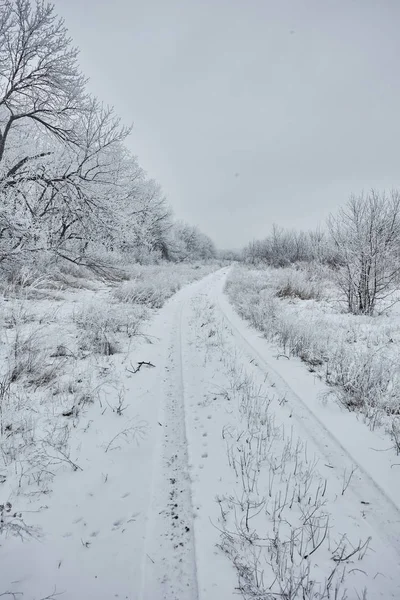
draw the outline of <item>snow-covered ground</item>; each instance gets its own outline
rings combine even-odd
[[[109,288],[70,292],[55,311],[55,302],[46,298],[48,319],[41,318],[45,331],[58,331],[54,344],[75,352],[77,338],[87,356],[75,361],[60,350],[54,353],[65,365],[63,377],[55,379],[67,387],[51,404],[43,384],[33,384],[17,398],[28,420],[23,432],[14,437],[2,416],[2,440],[19,439],[18,446],[9,441],[4,458],[4,482],[0,486],[4,504],[0,552],[0,592],[31,600],[60,595],[67,600],[124,598],[131,600],[222,600],[242,594],[244,598],[330,599],[400,598],[400,499],[395,452],[387,452],[387,438],[335,403],[322,403],[326,385],[298,359],[278,359],[274,347],[235,313],[223,291],[229,269],[225,268],[179,290],[138,332],[141,304],[120,301],[138,295],[114,293],[118,303],[111,303]],[[111,343],[120,351],[109,355],[90,353],[90,345],[99,344],[97,311],[89,308],[95,301],[104,307],[107,323],[114,323]],[[115,325],[123,311],[126,331]],[[68,449],[61,435],[68,428]],[[39,428],[37,413],[46,414]]]
[[[152,447],[152,406],[147,401],[147,389],[139,386],[141,370],[154,368],[144,364],[136,374],[139,361],[148,361],[148,348],[162,350],[163,326],[154,322],[154,334],[147,328],[155,309],[183,285],[215,270],[216,266],[165,265],[130,268],[130,281],[114,285],[75,276],[64,276],[55,283],[52,276],[27,282],[23,289],[6,288],[0,309],[1,342],[0,347],[0,418],[1,432],[0,503],[3,507],[0,531],[0,590],[23,594],[25,598],[41,598],[65,590],[70,598],[113,597],[116,581],[130,593],[137,588],[137,581],[130,576],[135,558],[131,538],[128,549],[124,551],[125,532],[135,523],[137,499],[150,488],[146,478],[151,472],[145,460],[147,449]],[[156,360],[154,371],[158,372],[161,360]]]

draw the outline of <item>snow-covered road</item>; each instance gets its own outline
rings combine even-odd
[[[226,269],[184,290],[175,298],[163,387],[163,396],[159,416],[161,441],[154,464],[153,497],[149,513],[141,597],[145,599],[215,599],[236,597],[237,591],[236,572],[215,545],[219,542],[220,507],[216,499],[235,488],[235,476],[228,464],[225,442],[221,433],[237,416],[226,393],[226,366],[236,363],[260,386],[267,381],[275,397],[279,399],[276,419],[285,426],[291,427],[318,464],[318,469],[332,490],[327,504],[336,530],[358,541],[372,537],[366,558],[352,567],[362,577],[348,583],[355,590],[347,592],[349,598],[356,598],[365,585],[371,597],[400,597],[400,519],[398,487],[389,458],[376,451],[376,446],[384,442],[351,415],[334,406],[324,405],[319,398],[324,386],[295,361],[278,361],[270,345],[242,321],[232,309],[223,293]]]
[[[66,600],[108,600],[115,597],[133,600],[229,600],[237,597],[238,585],[246,598],[252,597],[248,577],[250,562],[257,573],[257,590],[271,589],[275,595],[261,597],[360,599],[400,598],[400,521],[399,468],[392,454],[385,451],[388,440],[371,431],[352,414],[341,411],[336,405],[320,401],[326,388],[295,359],[277,359],[275,349],[237,316],[223,293],[226,267],[182,289],[159,311],[142,340],[126,356],[114,356],[116,371],[129,399],[130,422],[147,422],[146,436],[138,443],[120,443],[112,451],[104,452],[104,440],[110,440],[123,418],[93,406],[79,426],[73,457],[84,470],[56,477],[46,510],[38,513],[37,524],[45,533],[44,539],[9,543],[0,557],[3,565],[1,589],[39,600],[53,589]],[[283,582],[289,575],[303,586],[289,596],[275,590],[280,576]],[[143,360],[155,366],[132,374],[129,365]],[[258,451],[261,457],[255,470],[251,465]],[[333,570],[346,566],[346,575]],[[316,593],[325,587],[331,596]],[[336,597],[333,584],[341,588]]]

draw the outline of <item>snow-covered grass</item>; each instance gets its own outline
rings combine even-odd
[[[210,600],[233,597],[239,591],[246,600],[276,598],[333,600],[399,597],[398,517],[394,453],[379,451],[388,446],[387,440],[332,403],[324,406],[306,402],[325,385],[306,374],[299,360],[275,359],[270,345],[240,319],[222,292],[226,269],[180,291],[146,326],[143,336],[137,328],[130,338],[124,327],[131,317],[134,329],[144,310],[149,315],[156,313],[149,307],[115,300],[115,287],[96,282],[96,289],[63,290],[56,301],[10,297],[2,303],[5,328],[2,351],[12,346],[18,323],[22,348],[30,334],[42,359],[31,368],[35,372],[54,364],[58,375],[45,383],[30,383],[31,373],[25,371],[15,381],[1,380],[2,422],[0,481],[0,561],[2,565],[0,592],[30,600],[63,596],[66,600],[176,597],[201,596]],[[104,352],[90,337],[92,329],[113,339],[117,353]],[[276,363],[292,370],[288,384],[274,369]],[[336,434],[345,421],[351,422],[349,440]],[[2,352],[4,375],[12,369]],[[293,376],[298,394],[289,386]],[[363,456],[355,453],[354,438]]]
[[[344,312],[330,270],[317,266],[303,265],[298,268],[272,269],[249,269],[245,267],[236,267],[229,275],[226,286],[226,292],[239,313],[248,320],[270,340],[276,343],[284,356],[299,356],[311,372],[315,372],[331,386],[331,395],[350,410],[359,410],[364,414],[370,426],[384,425],[390,433],[398,452],[400,401],[400,317],[393,311],[374,316],[357,316]]]
[[[180,263],[172,266],[168,265],[135,265],[128,269],[130,277],[129,281],[123,283],[114,290],[114,295],[116,299],[122,302],[145,305],[154,308],[160,308],[165,302],[169,298],[175,293],[184,285],[188,283],[200,279],[217,268],[215,264],[204,265],[196,264]]]
[[[367,598],[367,592],[363,584],[374,565],[374,555],[370,548],[371,539],[356,526],[347,511],[349,507],[348,488],[356,470],[344,471],[341,477],[328,480],[318,456],[313,454],[312,443],[298,434],[292,415],[284,410],[285,398],[266,376],[261,384],[259,374],[249,364],[248,359],[233,342],[230,327],[207,298],[203,298],[198,305],[198,346],[204,354],[203,370],[207,373],[205,379],[212,382],[211,405],[226,418],[220,437],[226,449],[227,466],[217,472],[226,490],[216,496],[220,537],[219,547],[236,569],[238,581],[237,589],[245,600],[278,598],[312,600]],[[206,372],[219,361],[218,376]],[[234,484],[227,470],[232,472]]]
[[[327,481],[318,471],[316,458],[308,455],[306,446],[303,441],[276,424],[270,397],[237,367],[230,370],[234,378],[230,386],[231,400],[238,401],[241,420],[236,427],[227,428],[223,433],[226,440],[228,460],[238,482],[235,492],[218,498],[222,520],[221,548],[233,563],[237,571],[240,591],[245,599],[274,597],[313,599],[346,598],[347,579],[346,570],[351,560],[361,561],[368,550],[370,541],[368,537],[355,543],[344,533],[341,537],[335,530],[338,525],[328,509],[333,497]],[[341,493],[343,497],[352,474],[344,475]],[[337,536],[337,542],[332,545],[330,540]]]
[[[140,334],[142,325],[149,318],[149,311],[142,305],[134,305],[130,307],[122,305],[116,310],[115,302],[110,305],[94,301],[90,304],[83,307],[73,314],[73,318],[78,327],[80,340],[79,346],[81,350],[104,355],[110,355],[118,353],[120,349],[118,338],[122,334],[129,339]]]
[[[146,423],[134,414],[125,390],[124,378],[131,377],[130,353],[137,340],[144,338],[143,325],[160,306],[182,286],[216,269],[218,265],[176,265],[125,267],[123,277],[113,277],[111,282],[83,268],[65,264],[45,274],[22,269],[15,276],[1,282],[0,317],[0,545],[7,547],[6,538],[40,536],[48,533],[37,528],[32,513],[51,506],[53,485],[61,473],[82,471],[79,447],[84,444],[83,456],[93,454],[97,448],[111,457],[114,451],[126,444],[140,443],[146,433]],[[92,436],[85,435],[94,421]],[[102,419],[101,428],[96,423],[97,419]]]

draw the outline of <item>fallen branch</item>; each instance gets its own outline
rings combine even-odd
[[[155,365],[150,362],[144,361],[140,361],[137,363],[138,365],[135,369],[132,364],[131,362],[131,365],[132,369],[126,368],[127,371],[131,373],[135,374],[140,370],[142,366],[146,366],[150,367],[155,368]]]

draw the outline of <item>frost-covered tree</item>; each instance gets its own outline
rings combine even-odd
[[[108,209],[107,202],[117,182],[121,144],[129,132],[114,115],[112,109],[102,107],[98,101],[89,97],[85,90],[85,80],[77,67],[77,50],[72,47],[63,22],[56,17],[53,6],[39,1],[33,6],[28,0],[6,0],[2,3],[0,15],[0,192],[1,196],[0,221],[0,259],[22,250],[56,249],[74,239],[91,239],[94,233],[93,224],[104,222]]]
[[[128,162],[129,173],[124,181],[120,181],[114,199],[120,204],[119,217],[119,228],[114,239],[114,246],[131,254],[134,259],[140,262],[146,262],[152,259],[163,258],[168,260],[167,238],[172,222],[172,213],[161,188],[154,180],[147,178],[145,173],[138,165],[134,157],[129,157]]]
[[[46,132],[39,132],[30,122],[22,124],[9,135],[7,151],[3,163],[16,161],[20,167],[12,173],[8,168],[0,188],[2,207],[0,211],[0,249],[5,255],[18,249],[29,250],[50,249],[56,251],[71,244],[71,240],[91,240],[101,231],[106,232],[105,224],[110,221],[110,211],[120,207],[110,204],[119,191],[118,180],[123,154],[121,143],[127,134],[109,109],[103,109],[93,100],[76,129],[80,144],[61,143]],[[12,245],[7,248],[7,238],[12,238]],[[29,156],[29,160],[23,161],[20,156]],[[0,173],[5,173],[0,162]],[[40,229],[41,236],[36,235]]]
[[[20,262],[43,251],[77,262],[85,262],[85,255],[100,245],[111,251],[116,249],[131,253],[132,259],[143,261],[155,256],[166,259],[173,258],[172,214],[160,186],[148,177],[123,144],[131,129],[124,126],[109,107],[105,107],[86,92],[86,82],[77,65],[78,51],[72,45],[63,21],[56,16],[54,6],[41,0],[0,0],[0,264],[13,263],[19,256]],[[197,255],[201,246],[203,255],[207,255],[206,247],[211,243],[197,234]]]
[[[389,196],[372,190],[368,195],[352,196],[346,206],[340,209],[337,214],[329,218],[329,228],[342,266],[338,272],[338,281],[345,294],[349,311],[355,314],[373,314],[378,302],[388,297],[397,285],[400,272],[399,252],[400,246],[400,193],[394,190]]]
[[[189,225],[183,222],[176,222],[172,228],[170,242],[170,257],[174,260],[180,262],[187,260],[208,260],[216,257],[216,250],[213,242],[208,236],[200,231],[197,227]]]
[[[50,133],[59,141],[77,143],[77,125],[87,108],[87,97],[85,91],[85,80],[77,65],[77,50],[71,46],[71,41],[62,20],[55,15],[53,6],[38,0],[33,6],[29,0],[2,0],[0,14],[0,162],[4,159],[10,134],[22,123],[29,121],[35,124],[41,131]],[[3,173],[3,178],[15,175],[37,156],[27,153],[19,161],[8,165],[9,169]]]

